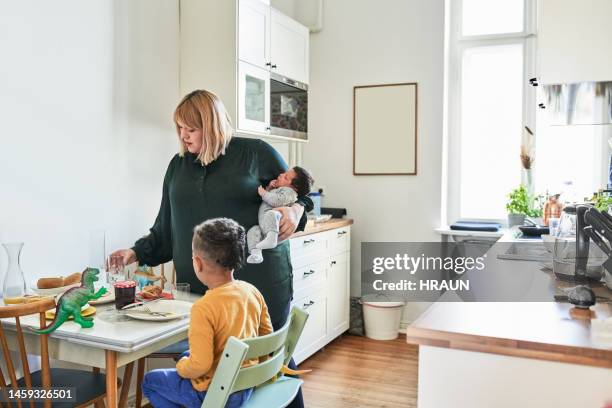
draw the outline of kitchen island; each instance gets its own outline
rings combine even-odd
[[[450,406],[459,407],[604,407],[606,402],[612,401],[612,343],[598,342],[593,336],[591,319],[603,320],[612,317],[612,303],[601,303],[592,308],[591,315],[573,309],[570,304],[541,301],[511,302],[465,302],[455,293],[447,292],[407,329],[407,342],[419,345],[419,366],[418,407],[425,408]],[[525,299],[529,300],[533,294],[550,293],[551,297],[559,285],[550,271],[543,270],[538,262],[498,259],[498,274],[504,274],[503,283],[515,283],[511,274],[515,274],[517,285],[525,284]],[[611,295],[612,291],[599,286],[597,294]],[[491,289],[497,282],[482,282],[482,289]],[[492,300],[482,290],[482,298]],[[476,297],[470,300],[480,300],[476,291]],[[495,246],[490,253],[495,256]]]

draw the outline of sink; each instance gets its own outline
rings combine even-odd
[[[548,252],[542,241],[535,241],[531,240],[523,243],[512,243],[504,253],[498,254],[498,259],[520,260],[527,261],[536,261],[541,262],[552,261],[552,254]]]

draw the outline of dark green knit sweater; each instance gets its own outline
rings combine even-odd
[[[234,137],[231,141],[225,153],[207,166],[203,166],[194,154],[187,153],[182,157],[175,155],[169,165],[164,179],[161,206],[155,222],[148,235],[138,240],[133,248],[140,263],[154,266],[173,260],[177,275],[177,282],[190,283],[192,292],[204,293],[206,288],[196,277],[193,270],[191,245],[194,226],[206,220],[217,217],[233,218],[247,230],[258,223],[258,209],[262,201],[256,191],[259,185],[265,186],[287,168],[281,156],[268,144],[260,140]],[[260,264],[247,264],[235,273],[236,278],[252,283],[261,291],[267,303],[272,321],[278,323],[284,310],[292,297],[292,272],[288,242],[286,241],[275,248],[264,252],[264,262]],[[298,202],[306,208],[297,230],[303,230],[306,222],[306,212],[312,208],[312,201],[307,197],[299,197]]]

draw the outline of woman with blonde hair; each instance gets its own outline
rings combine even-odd
[[[229,117],[220,99],[213,93],[203,90],[196,90],[184,96],[173,114],[179,141],[179,153],[172,158],[165,174],[159,212],[149,234],[138,240],[132,248],[115,251],[110,257],[121,257],[125,265],[134,262],[154,266],[173,260],[176,270],[177,282],[189,283],[192,292],[203,294],[207,289],[196,277],[193,270],[191,241],[194,227],[207,219],[222,217],[234,219],[247,230],[258,223],[258,210],[261,200],[257,191],[259,186],[266,185],[287,169],[287,165],[275,149],[264,141],[234,136]],[[234,273],[236,278],[253,284],[263,295],[268,307],[273,327],[278,330],[288,318],[292,296],[292,273],[288,241],[284,241],[275,248],[267,250],[264,262],[260,264],[248,264]],[[294,206],[277,208],[283,215],[280,226],[279,240],[284,240],[297,230],[303,230],[306,222],[305,210],[312,209],[312,203],[308,197],[299,197]],[[301,395],[295,402],[294,406],[302,406]]]

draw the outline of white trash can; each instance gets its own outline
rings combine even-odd
[[[362,301],[365,331],[366,337],[377,340],[392,340],[398,338],[400,323],[404,302],[386,302]]]

